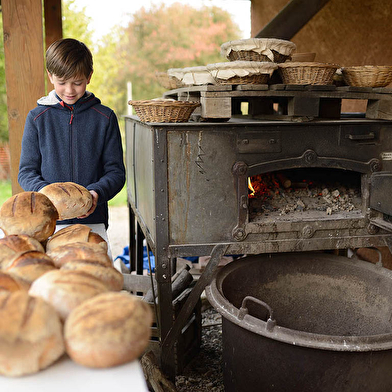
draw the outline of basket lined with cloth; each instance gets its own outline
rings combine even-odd
[[[175,82],[177,88],[180,88],[184,86],[182,82],[183,74],[184,76],[183,68],[169,68],[167,71],[169,78]]]
[[[207,66],[196,66],[190,67],[183,68],[182,84],[187,86],[196,85],[200,85],[215,84],[215,81],[210,73],[207,68]]]
[[[133,106],[137,115],[138,115],[141,121],[146,122],[187,122],[189,119],[192,113],[200,104],[199,102],[189,101],[178,101],[171,99],[166,99],[156,98],[158,99],[146,100],[131,100],[127,103]]]
[[[211,64],[207,64],[207,68],[218,85],[219,84],[266,84],[274,71],[278,68],[277,64],[270,62],[240,61],[233,61],[231,62],[227,62]]]
[[[385,87],[389,85],[392,81],[392,66],[384,65],[363,65],[365,66],[360,66],[342,67],[341,71],[344,80],[349,86],[362,87]]]
[[[336,64],[323,63],[319,62],[286,62],[278,65],[283,84],[320,85],[333,85],[333,77],[336,71],[340,66]]]
[[[272,38],[252,38],[248,39],[236,40],[223,43],[221,46],[221,55],[231,61],[248,61],[269,62],[280,63],[284,62],[290,58],[292,53],[296,49],[296,45],[290,41]]]
[[[168,90],[170,90],[178,88],[178,85],[176,81],[173,77],[170,77],[167,72],[160,72],[156,71],[155,74],[157,80],[159,84],[163,87]]]

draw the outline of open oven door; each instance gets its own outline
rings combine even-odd
[[[371,175],[370,180],[370,192],[369,207],[373,210],[377,211],[380,213],[370,219],[370,223],[382,229],[392,232],[392,172],[376,172]]]

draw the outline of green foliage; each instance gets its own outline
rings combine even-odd
[[[5,66],[4,51],[3,28],[3,24],[1,16],[0,18],[0,143],[8,141],[8,123],[7,100],[6,91],[5,74]]]
[[[12,196],[12,192],[11,181],[1,180],[0,181],[0,206],[9,198]]]
[[[232,22],[230,14],[216,7],[205,7],[198,9],[180,3],[176,3],[171,6],[154,6],[149,10],[142,8],[135,13],[126,27],[120,27],[99,46],[95,56],[96,68],[102,75],[95,78],[92,84],[100,96],[108,100],[107,104],[115,109],[118,114],[125,114],[127,110],[127,82],[132,82],[132,99],[148,99],[161,96],[165,90],[158,83],[155,76],[156,71],[166,71],[170,68],[179,68],[203,65],[210,63],[225,61],[220,54],[220,45],[224,42],[240,38],[239,28]]]
[[[127,193],[126,184],[121,191],[112,199],[108,202],[109,207],[126,206],[127,206]]]

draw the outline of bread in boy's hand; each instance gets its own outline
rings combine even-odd
[[[40,298],[36,298],[29,296],[27,292],[19,290],[14,292],[0,292],[0,374],[15,377],[35,373],[47,367],[57,360],[64,352],[64,342],[61,322],[53,307]]]
[[[39,192],[47,196],[52,202],[58,210],[60,220],[77,218],[86,214],[92,206],[93,201],[91,193],[83,186],[72,182],[56,182],[43,187]]]
[[[21,192],[11,197],[4,202],[0,209],[0,226],[5,235],[20,234],[24,234],[34,238],[40,242],[44,242],[54,233],[58,216],[58,212],[55,206],[47,196],[38,192]]]
[[[79,242],[87,242],[91,243],[98,244],[107,252],[108,248],[107,242],[98,234],[92,231],[92,230],[89,226],[82,224],[73,224],[57,231],[53,236],[51,236],[46,244],[46,251],[49,251],[59,246],[72,243]]]
[[[95,368],[105,368],[120,365],[137,359],[143,352],[148,344],[151,332],[151,326],[153,319],[152,311],[147,303],[128,293],[108,292],[96,296],[86,301],[74,309],[65,322],[64,331],[66,350],[73,361],[85,366]]]

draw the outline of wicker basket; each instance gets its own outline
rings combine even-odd
[[[392,81],[392,66],[376,66],[369,65],[365,66],[342,67],[342,72],[343,78],[346,83],[351,86],[362,87],[384,87],[389,85]]]
[[[271,61],[268,57],[268,56],[252,51],[231,51],[229,55],[228,54],[228,59],[231,61],[248,61],[267,62]],[[290,56],[286,56],[275,51],[276,50],[271,50],[273,54],[275,63],[282,63],[290,59],[291,57]]]
[[[221,55],[231,61],[250,61],[265,62],[282,63],[291,58],[292,52],[296,49],[296,45],[290,41],[272,38],[251,38],[249,39],[245,39],[227,42],[221,45]]]
[[[274,71],[278,68],[277,64],[270,62],[240,61],[234,61],[230,62],[227,62],[211,64],[207,64],[207,68],[217,84],[233,85],[246,84],[266,84]]]
[[[283,84],[316,85],[333,85],[333,77],[337,69],[340,68],[339,65],[333,64],[314,62],[286,62],[288,63],[279,64],[279,72],[282,78]]]
[[[146,122],[186,122],[189,120],[190,116],[196,107],[200,106],[200,102],[186,101],[180,101],[160,99],[156,100],[131,100],[127,103],[133,106],[137,115],[138,115],[141,121]]]
[[[157,80],[159,84],[163,87],[168,90],[175,89],[178,87],[178,84],[174,78],[169,76],[167,73],[168,72],[158,72],[158,70],[155,74]]]

